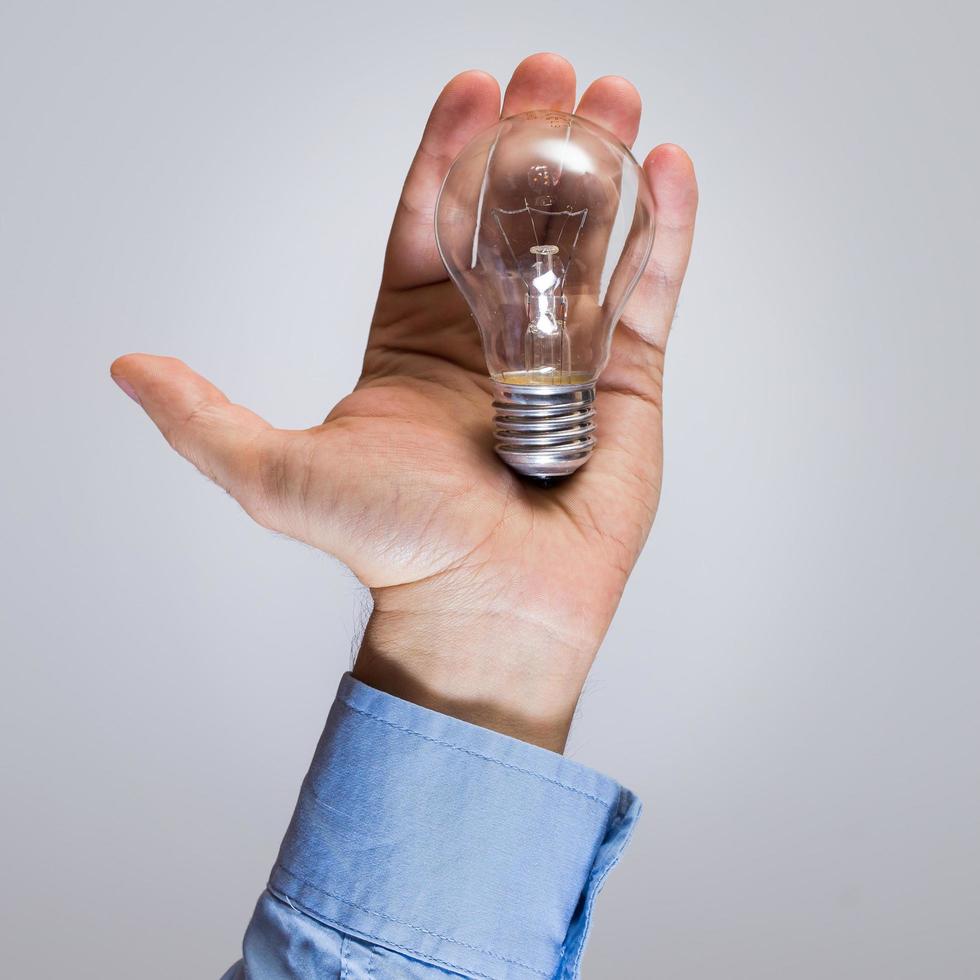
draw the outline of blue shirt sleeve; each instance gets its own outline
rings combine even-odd
[[[272,874],[244,939],[244,957],[223,980],[293,980],[301,977],[376,980],[463,976],[485,980],[573,980],[578,977],[593,903],[607,873],[618,860],[640,811],[639,800],[611,779],[549,751],[400,700],[362,684],[347,673],[342,680]]]

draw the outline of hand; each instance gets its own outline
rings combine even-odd
[[[433,212],[439,186],[455,155],[473,135],[495,123],[501,113],[498,83],[488,74],[470,70],[448,82],[432,111],[395,214],[361,376],[354,391],[335,406],[324,423],[304,431],[281,431],[227,398],[214,386],[175,359],[132,353],[113,362],[112,377],[144,407],[173,448],[227,490],[258,523],[336,555],[371,589],[375,606],[353,671],[362,681],[406,699],[560,751],[584,681],[656,513],[662,470],[661,397],[665,346],[691,245],[697,198],[693,167],[682,149],[666,144],[651,151],[643,165],[656,201],[656,237],[651,260],[615,334],[610,361],[597,387],[598,447],[588,465],[564,483],[544,490],[521,480],[500,462],[492,450],[490,388],[476,327],[454,285],[448,281],[434,242]],[[573,111],[576,81],[571,65],[556,55],[538,54],[519,64],[504,94],[503,116],[537,108]],[[641,100],[630,82],[607,76],[589,86],[575,110],[631,144],[638,130]]]

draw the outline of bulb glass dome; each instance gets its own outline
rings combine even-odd
[[[475,137],[456,158],[442,186],[436,209],[436,240],[447,270],[469,305],[478,326],[498,401],[547,404],[568,414],[572,390],[584,390],[591,429],[575,433],[548,425],[545,417],[524,417],[524,423],[538,422],[537,430],[525,429],[507,444],[507,413],[502,430],[498,404],[498,452],[514,466],[504,450],[516,447],[535,456],[538,463],[515,467],[533,475],[563,475],[570,470],[557,459],[569,450],[567,435],[578,440],[582,465],[594,445],[591,404],[596,380],[608,358],[613,328],[650,255],[654,228],[653,200],[642,170],[629,151],[615,136],[585,119],[557,111],[537,110],[510,117]]]

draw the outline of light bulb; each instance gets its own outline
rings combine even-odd
[[[479,329],[494,393],[495,450],[508,465],[525,475],[545,479],[568,475],[588,460],[595,446],[595,385],[608,359],[613,330],[650,254],[654,234],[653,200],[643,172],[627,148],[613,135],[588,120],[562,112],[537,110],[510,117],[470,140],[453,163],[443,183],[436,206],[436,240],[446,268],[468,304]]]

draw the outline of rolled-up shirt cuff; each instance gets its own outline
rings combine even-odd
[[[640,811],[639,800],[613,780],[552,752],[412,704],[369,687],[345,674],[270,879],[270,890],[307,915],[352,935],[462,975],[497,980],[571,980],[577,976],[593,902],[607,872],[617,862]]]

